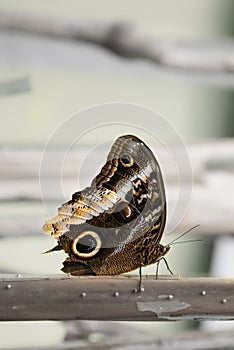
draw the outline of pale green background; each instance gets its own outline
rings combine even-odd
[[[195,76],[191,78],[167,71],[160,71],[150,63],[123,59],[105,50],[95,48],[87,44],[63,43],[65,51],[61,52],[58,42],[51,44],[57,50],[58,60],[53,60],[54,56],[50,51],[50,40],[25,35],[5,37],[0,32],[0,41],[2,45],[0,56],[0,81],[25,77],[30,79],[32,91],[28,93],[0,97],[1,124],[0,133],[0,144],[5,147],[21,146],[42,148],[57,126],[73,113],[93,105],[113,101],[136,103],[156,110],[170,120],[185,140],[195,140],[210,137],[230,135],[229,124],[233,120],[232,101],[232,91],[222,87],[202,82]],[[45,15],[54,15],[106,20],[123,20],[137,22],[147,34],[160,38],[194,40],[224,38],[232,34],[233,12],[233,2],[225,0],[192,1],[188,0],[160,1],[156,0],[138,1],[129,0],[109,1],[52,0],[48,1],[30,0],[0,1],[0,9],[16,10]],[[64,257],[59,253],[52,257],[39,254],[53,244],[49,237],[43,236],[36,238],[6,239],[1,241],[1,252],[10,251],[18,260],[9,262],[8,255],[1,253],[0,260],[3,267],[28,273],[57,273]],[[64,332],[61,323],[1,323],[0,328],[0,346],[52,344],[61,341]],[[195,255],[186,249],[177,247],[167,260],[183,275],[200,274],[203,268],[196,263],[200,260],[200,253],[194,247]],[[169,334],[182,324],[165,323],[150,326],[151,330],[161,327]],[[10,210],[16,204],[8,203],[3,209]],[[35,57],[29,47],[37,47]],[[26,204],[18,208],[22,212],[28,208]],[[30,210],[44,210],[35,206]],[[33,55],[24,57],[25,52]],[[28,51],[21,50],[28,45]],[[183,262],[178,258],[183,254]],[[80,57],[71,57],[78,53]]]
[[[86,44],[64,43],[64,51],[59,51],[57,42],[51,46],[57,50],[57,57],[53,58],[50,48],[50,40],[27,36],[28,40],[29,51],[22,51],[22,40],[18,38],[19,43],[16,47],[17,39],[5,41],[3,47],[5,59],[0,60],[0,73],[1,81],[24,76],[29,77],[33,91],[29,94],[1,97],[0,103],[2,124],[0,131],[0,142],[5,145],[20,144],[43,144],[50,136],[54,129],[68,116],[92,105],[112,101],[131,102],[152,108],[169,119],[185,139],[226,134],[228,130],[228,110],[230,96],[228,90],[209,84],[199,83],[196,78],[187,79],[181,75],[155,70],[152,63],[137,62],[123,59],[107,51],[96,49]],[[42,15],[47,14],[106,20],[125,20],[137,22],[147,34],[160,38],[193,40],[221,38],[230,35],[232,22],[232,10],[233,2],[228,0],[220,1],[188,1],[184,0],[168,1],[157,1],[153,0],[141,1],[100,1],[96,3],[92,1],[62,1],[13,0],[9,1],[0,1],[0,9],[9,9],[37,13]],[[30,45],[37,48],[36,53],[30,52]],[[80,48],[79,52],[74,49],[75,46]],[[80,57],[72,57],[75,53]],[[31,57],[23,56],[30,53]]]

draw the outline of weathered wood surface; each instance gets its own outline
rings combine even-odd
[[[23,320],[135,320],[140,321],[197,320],[234,320],[234,279],[190,278],[182,279],[178,277],[162,277],[157,280],[152,276],[146,276],[143,280],[144,292],[137,292],[139,280],[138,276],[93,277],[45,276],[30,276],[0,275],[0,297],[2,301],[0,305],[0,320],[4,321]]]
[[[47,217],[41,202],[42,198],[48,207],[52,208],[51,213],[56,213],[58,205],[70,198],[71,193],[79,189],[77,182],[77,175],[81,160],[85,155],[85,149],[73,151],[69,154],[69,161],[63,169],[62,179],[60,179],[60,170],[58,166],[62,159],[63,151],[47,151],[47,162],[43,168],[43,176],[40,181],[43,188],[43,199],[40,190],[39,176],[42,151],[38,150],[7,150],[1,149],[0,154],[0,209],[2,213],[0,217],[0,236],[41,234],[41,226]],[[223,139],[196,144],[192,144],[187,147],[191,160],[191,164],[193,171],[193,184],[184,176],[182,186],[190,192],[193,186],[191,199],[185,216],[178,229],[183,231],[197,224],[201,225],[194,233],[209,235],[234,234],[233,224],[234,202],[232,196],[234,192],[234,139]],[[167,197],[169,208],[173,206],[177,198],[178,178],[177,169],[168,165],[168,159],[164,149],[153,149],[159,158],[166,184]],[[94,177],[103,163],[103,154],[96,152],[93,164],[87,163],[80,173],[80,182],[84,184],[89,185],[86,179]],[[66,192],[65,197],[61,197],[61,189],[57,187],[61,185],[60,180]],[[7,211],[7,205],[13,204],[10,209]],[[24,210],[20,209],[23,205]]]
[[[35,34],[64,39],[75,40],[82,40],[106,47],[124,57],[143,58],[153,62],[161,66],[179,69],[194,72],[223,72],[233,74],[234,68],[234,44],[232,40],[215,42],[172,42],[148,37],[138,26],[131,23],[91,20],[87,20],[76,18],[66,18],[50,16],[41,16],[33,14],[11,12],[1,10],[0,15],[0,29],[17,31],[23,31]]]

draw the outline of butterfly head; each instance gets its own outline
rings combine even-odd
[[[161,253],[161,257],[163,257],[169,252],[170,248],[170,246],[168,245],[164,246],[160,244],[160,248],[161,252],[159,253]]]

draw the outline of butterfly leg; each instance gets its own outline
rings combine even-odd
[[[155,279],[158,279],[159,268],[159,264],[161,259],[157,261],[156,264],[157,264],[156,269]]]
[[[172,276],[173,274],[173,272],[171,270],[167,261],[164,257],[161,257],[157,262],[156,272],[155,279],[158,279],[159,271],[159,264],[161,260],[163,260],[165,264],[167,269],[170,273]]]
[[[145,265],[141,262],[139,269],[139,278],[140,276],[139,282],[139,286],[137,291],[140,292],[144,292],[144,287],[142,283],[142,267]]]
[[[164,257],[160,258],[163,260],[165,264],[167,269],[170,273],[172,276],[173,274],[173,272],[171,270],[167,261]]]

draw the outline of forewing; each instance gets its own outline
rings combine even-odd
[[[61,206],[58,210],[58,215],[48,221],[44,224],[43,229],[45,232],[50,234],[56,238],[60,236],[69,230],[69,225],[79,225],[91,220],[96,217],[105,212],[107,212],[117,204],[121,199],[117,193],[106,188],[97,188],[93,186],[88,187],[82,191],[74,193],[71,200]]]

